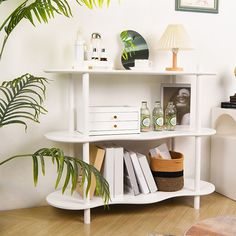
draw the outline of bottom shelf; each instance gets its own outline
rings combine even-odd
[[[186,196],[197,196],[206,195],[214,192],[215,188],[213,184],[203,181],[200,182],[200,192],[194,192],[194,179],[185,179],[184,187],[182,190],[173,192],[166,192],[158,191],[154,193],[142,194],[135,196],[131,194],[125,194],[121,197],[112,199],[109,203],[109,204],[145,204],[159,202],[163,200],[175,197]],[[48,204],[57,208],[72,210],[81,210],[93,208],[105,205],[100,197],[95,197],[91,200],[87,202],[81,198],[81,196],[76,192],[71,195],[69,190],[62,195],[61,190],[48,194],[47,199]]]

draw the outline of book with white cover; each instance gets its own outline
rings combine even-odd
[[[152,157],[160,157],[164,159],[171,159],[171,155],[170,154],[166,143],[160,145],[159,146],[149,150],[150,153]]]
[[[142,170],[140,165],[139,162],[138,158],[135,152],[130,151],[129,153],[132,161],[132,165],[133,163],[135,173],[139,186],[142,193],[146,194],[150,192],[146,181]]]
[[[124,149],[125,148],[114,145],[113,147],[114,159],[114,197],[122,197],[124,192],[124,161],[123,157],[124,153]]]
[[[103,176],[107,181],[109,185],[110,197],[113,198],[114,196],[114,154],[113,147],[106,145],[101,145],[103,146],[99,146],[105,150],[105,156],[103,170]]]
[[[138,153],[137,152],[137,156],[142,170],[146,181],[149,189],[151,193],[155,192],[157,191],[157,187],[155,181],[151,172],[151,170],[149,164],[145,155]]]
[[[138,195],[140,193],[137,181],[135,174],[134,169],[129,152],[125,151],[124,154],[125,170],[126,170],[125,175],[125,179],[127,175],[128,177],[128,178],[130,182],[131,187],[134,195]]]

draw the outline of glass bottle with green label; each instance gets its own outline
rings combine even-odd
[[[153,126],[153,130],[156,131],[161,131],[163,130],[164,120],[163,113],[163,109],[162,109],[160,101],[156,101],[155,104],[152,114]]]
[[[150,130],[151,121],[150,118],[150,112],[148,108],[147,103],[146,101],[142,101],[141,112],[140,110],[141,117],[141,121],[140,119],[141,125],[140,123],[141,132],[151,131]]]
[[[170,101],[167,106],[166,110],[165,111],[165,124],[166,128],[168,131],[172,131],[175,130],[176,122],[176,116],[177,114],[175,106],[173,103],[173,102]]]

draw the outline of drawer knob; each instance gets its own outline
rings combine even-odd
[[[116,124],[112,127],[117,128],[117,125]]]
[[[117,116],[115,115],[112,117],[115,119],[117,119]]]

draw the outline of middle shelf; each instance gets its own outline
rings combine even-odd
[[[116,135],[109,135],[91,136],[87,136],[80,133],[76,131],[58,131],[46,133],[45,136],[47,139],[58,142],[71,143],[79,143],[96,142],[100,141],[119,140],[141,141],[144,140],[155,140],[174,137],[199,137],[211,135],[213,135],[217,132],[213,129],[207,128],[202,128],[198,130],[189,129],[185,130],[182,129],[173,131],[166,131],[154,132],[156,131],[145,132],[138,134]]]

